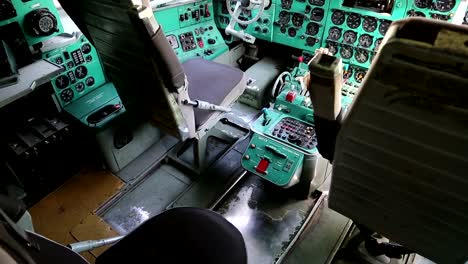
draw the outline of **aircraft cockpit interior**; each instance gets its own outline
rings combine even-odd
[[[0,263],[35,263],[110,264],[114,263],[351,264],[468,264],[468,150],[468,0],[49,0],[0,0],[0,160]]]

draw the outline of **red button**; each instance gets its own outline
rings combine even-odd
[[[199,41],[198,44],[201,49],[202,47],[203,49],[204,45],[203,41]]]
[[[267,170],[270,163],[267,159],[263,158],[263,160],[262,158],[256,168],[256,170],[258,173],[265,174],[267,173]]]
[[[299,56],[298,59],[299,64],[300,63],[304,62],[304,57],[303,56]]]
[[[288,92],[288,94],[286,96],[286,101],[291,102],[291,103],[295,100],[296,94],[295,92]]]

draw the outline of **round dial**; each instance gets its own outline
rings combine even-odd
[[[288,35],[291,37],[295,37],[297,33],[296,29],[294,28],[289,28],[288,31]]]
[[[353,68],[349,67],[348,69],[343,71],[343,79],[347,80],[348,79],[352,77],[353,73]]]
[[[88,77],[85,81],[86,85],[89,86],[93,86],[95,82],[95,79],[92,77]]]
[[[93,56],[89,55],[87,57],[86,55],[86,60],[88,63],[92,61],[92,57]]]
[[[342,25],[344,23],[345,19],[345,14],[344,12],[339,10],[334,10],[336,11],[333,11],[331,19],[333,23],[333,24],[338,25]]]
[[[357,34],[353,31],[349,30],[345,32],[343,36],[343,42],[347,44],[353,44],[355,43],[357,39]]]
[[[80,79],[82,79],[87,76],[88,72],[87,68],[84,66],[78,66],[75,70],[75,76],[76,76]]]
[[[67,61],[67,68],[70,69],[74,67],[75,66],[73,61],[69,61],[68,63]]]
[[[329,38],[331,40],[338,41],[340,39],[342,30],[340,28],[336,27],[332,27],[329,31],[328,39]]]
[[[309,2],[311,5],[322,6],[325,4],[325,0],[309,0]]]
[[[335,55],[338,51],[338,47],[336,43],[331,42],[327,42],[326,48],[327,48],[332,55]]]
[[[49,36],[58,31],[58,23],[56,17],[46,8],[40,8],[35,10],[34,10],[27,14],[24,21],[26,29],[35,36]]]
[[[411,10],[407,12],[407,15],[410,17],[426,17],[424,13],[419,11]]]
[[[434,5],[435,9],[442,12],[447,12],[451,10],[455,7],[456,3],[456,1],[454,0],[435,0]]]
[[[346,22],[349,28],[355,29],[359,27],[361,23],[361,16],[358,14],[354,13],[350,13],[348,17],[347,18]]]
[[[286,34],[286,30],[287,30],[285,26],[283,26],[280,28],[280,32],[284,34],[285,32]]]
[[[291,16],[289,12],[285,11],[281,11],[279,14],[279,23],[283,25],[288,24],[290,20]]]
[[[358,49],[355,54],[355,58],[357,62],[362,63],[363,63],[367,62],[369,58],[369,54],[366,50],[362,49]]]
[[[367,34],[364,34],[359,37],[359,45],[365,48],[369,48],[373,43],[373,37]]]
[[[376,40],[374,50],[375,52],[379,52],[378,51],[383,40],[383,38],[380,38]]]
[[[322,20],[324,16],[324,10],[321,8],[317,8],[319,7],[315,8],[312,11],[310,19],[313,21],[318,21],[316,22],[322,21]]]
[[[85,85],[81,82],[79,83],[75,86],[75,90],[78,92],[82,92],[85,88]]]
[[[62,64],[64,62],[62,58],[63,57],[57,57],[55,60],[56,63],[58,64]]]
[[[379,33],[384,36],[386,33],[391,24],[391,21],[386,20],[382,20],[380,25],[379,28]]]
[[[292,21],[293,25],[297,27],[301,27],[303,25],[304,19],[304,15],[298,13],[294,13],[294,15],[292,17]]]
[[[309,46],[313,46],[318,42],[316,38],[311,37],[307,37],[306,40],[306,45]]]
[[[55,81],[55,84],[57,88],[62,89],[66,88],[70,84],[70,80],[69,80],[68,76],[64,75],[60,75],[62,76],[57,77]]]
[[[82,49],[81,47],[83,53],[86,54],[90,53],[92,48],[91,49],[91,45],[87,43],[85,43],[82,47]]]
[[[353,55],[353,51],[352,47],[346,46],[345,45],[341,47],[340,52],[340,56],[344,59],[350,59]]]
[[[68,102],[72,100],[74,96],[74,92],[70,89],[69,88],[64,90],[60,93],[60,98],[63,100],[61,101]]]
[[[309,23],[308,24],[306,30],[306,34],[308,35],[315,36],[319,31],[319,27],[320,27],[317,23],[311,22]]]
[[[363,29],[368,32],[374,32],[376,30],[377,26],[377,19],[373,17],[365,17],[363,21]]]
[[[416,7],[421,8],[426,8],[430,7],[432,1],[430,0],[415,0],[414,3]]]
[[[292,4],[293,0],[281,0],[281,7],[284,9],[290,9]]]
[[[361,83],[364,78],[366,74],[366,72],[361,70],[357,71],[355,73],[354,79],[355,77],[356,82]]]

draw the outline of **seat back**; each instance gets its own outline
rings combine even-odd
[[[182,106],[179,95],[185,92],[185,75],[178,59],[167,41],[163,32],[155,20],[148,0],[138,7],[132,2],[142,2],[127,0],[59,0],[62,6],[82,31],[93,43],[100,55],[109,79],[114,83],[121,98],[127,109],[137,111],[142,114],[149,115],[150,120],[154,121],[155,125],[165,131],[182,139],[193,137],[195,128],[192,108]],[[136,9],[143,10],[151,15],[146,18],[140,18]]]

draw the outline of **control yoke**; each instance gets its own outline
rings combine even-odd
[[[235,6],[233,10],[231,8],[231,0],[226,0],[227,9],[231,17],[229,25],[225,28],[225,33],[241,39],[246,42],[253,44],[256,38],[242,30],[239,31],[234,28],[237,23],[246,26],[255,22],[259,19],[265,10],[265,6],[269,5],[270,0],[237,0]],[[246,10],[250,11],[258,8],[258,12],[252,19],[248,20],[241,20],[240,15]]]

